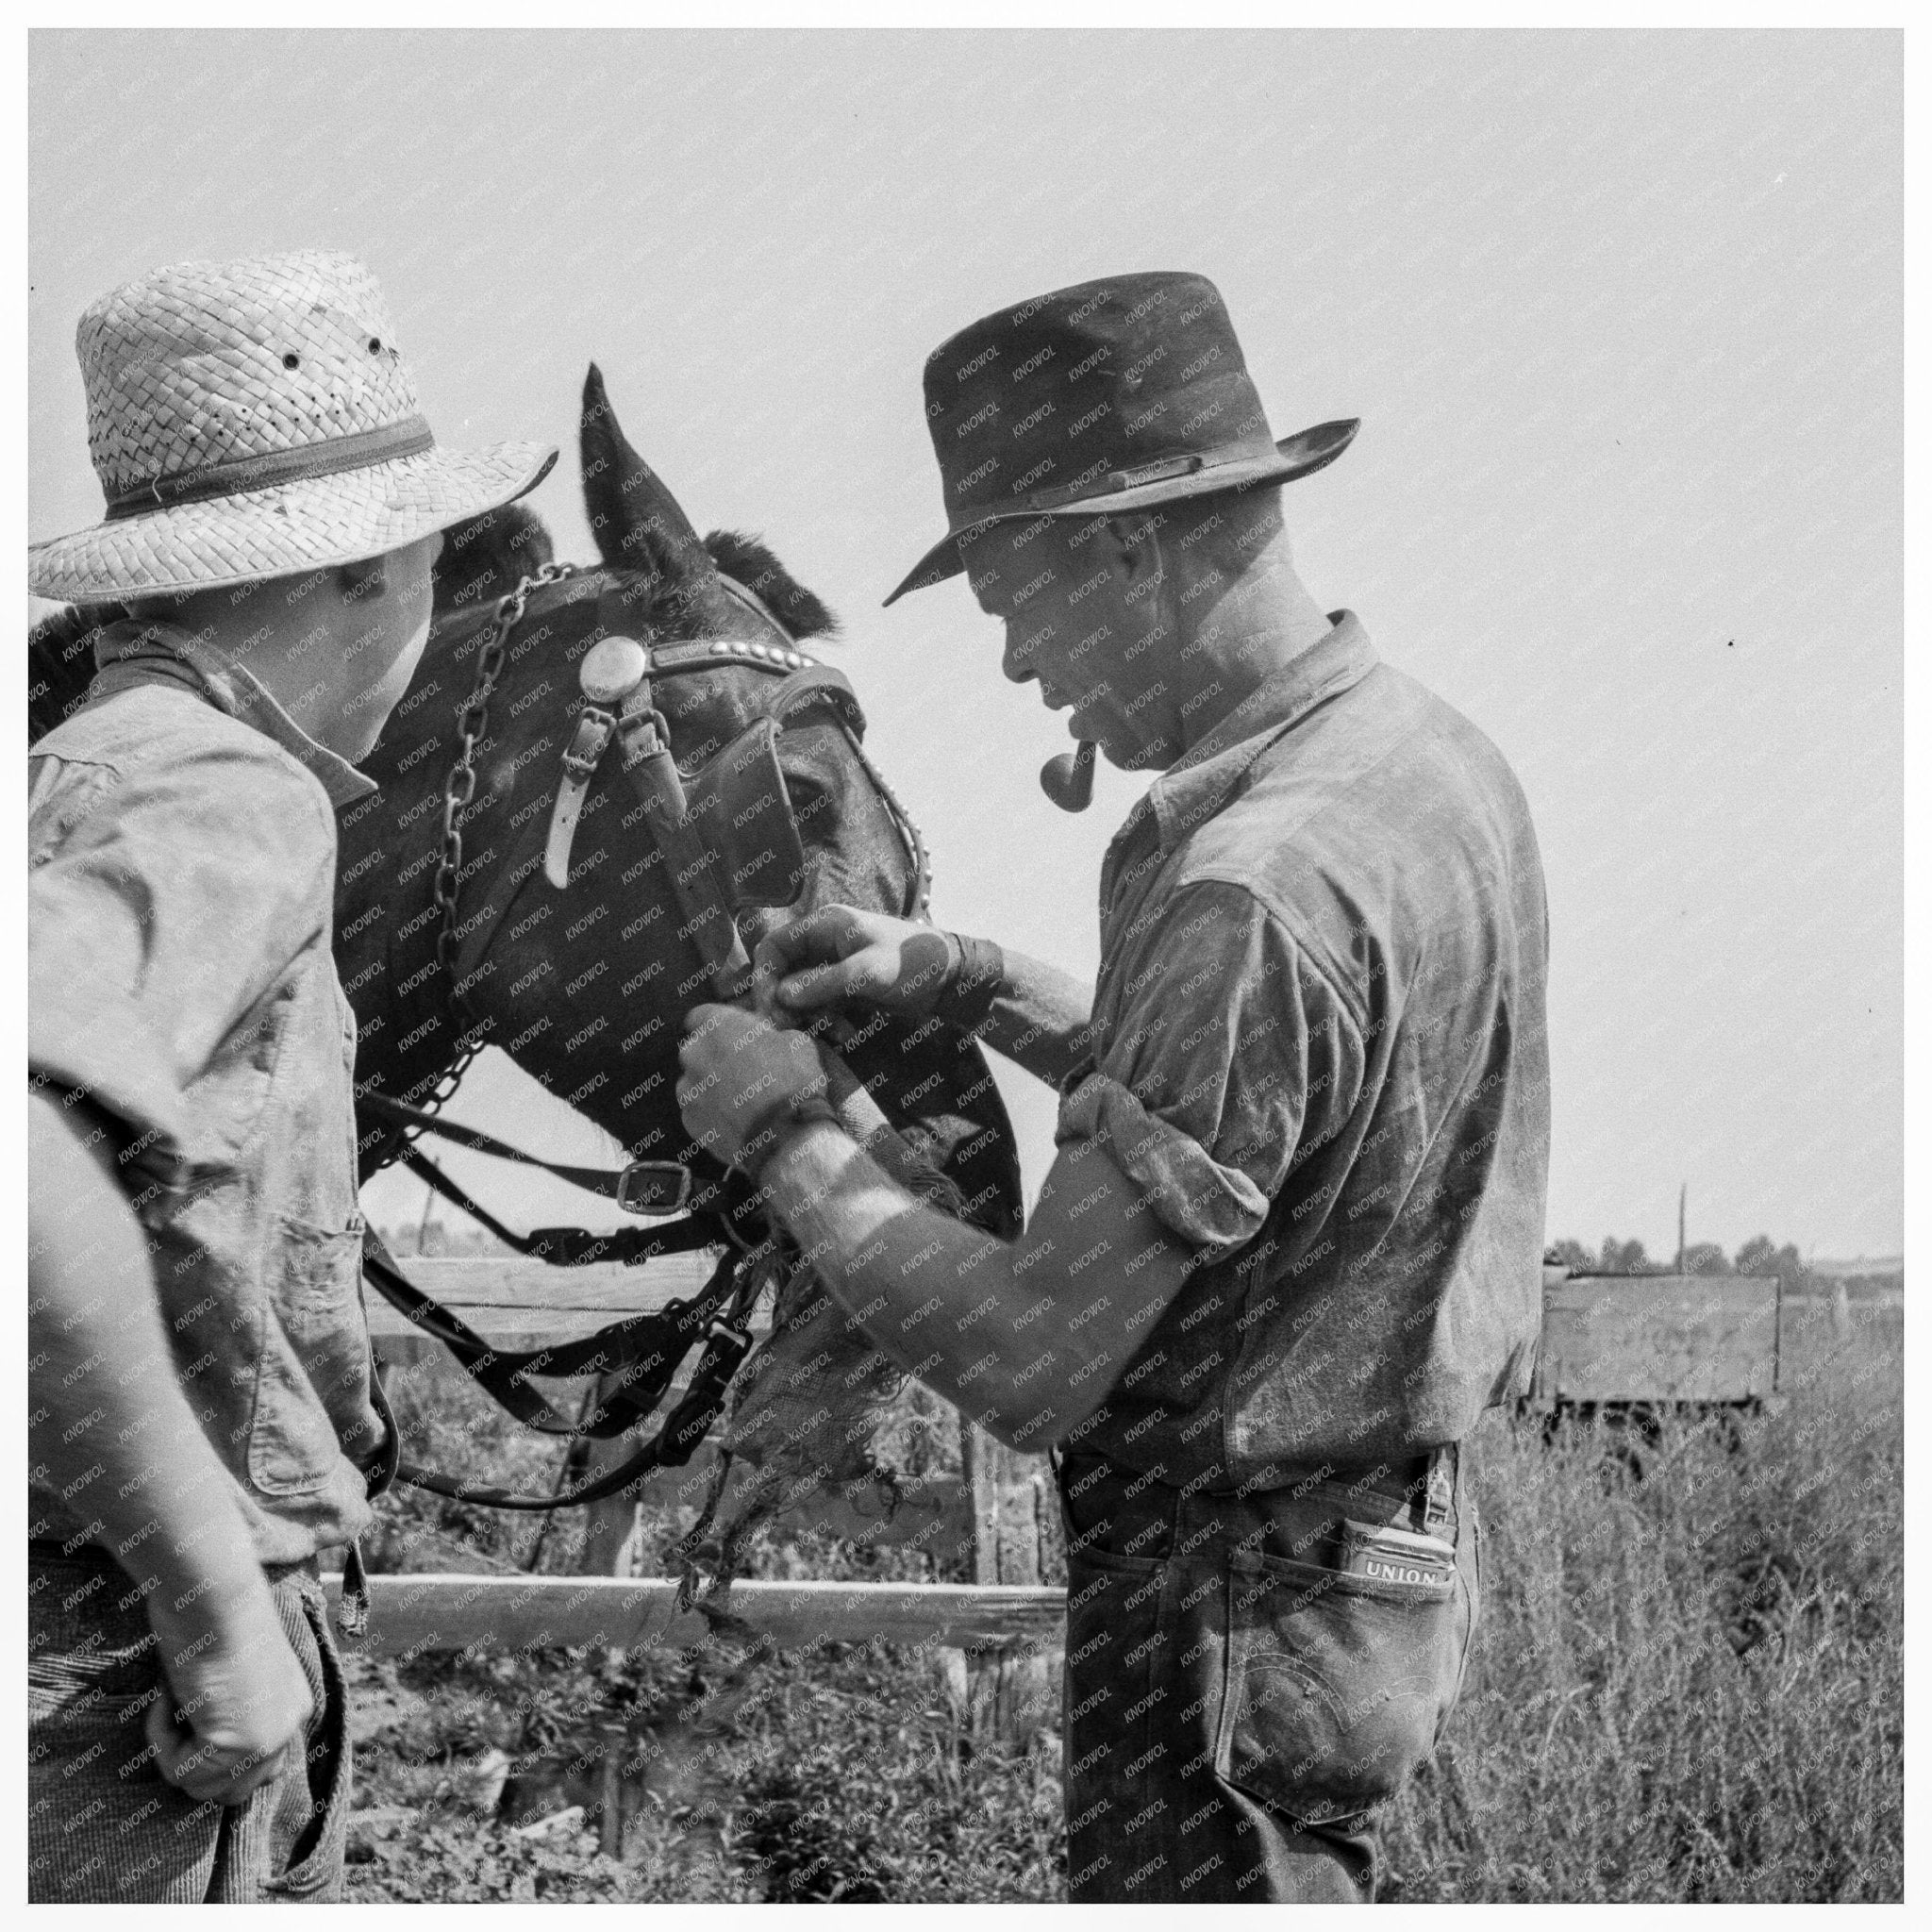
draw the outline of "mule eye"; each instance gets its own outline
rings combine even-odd
[[[809,826],[830,803],[830,793],[819,780],[801,774],[789,772],[785,774],[786,791],[791,805],[793,815],[802,829]]]

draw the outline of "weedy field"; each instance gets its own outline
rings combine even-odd
[[[1855,1344],[1810,1367],[1779,1408],[1722,1426],[1668,1419],[1652,1437],[1491,1414],[1470,1447],[1486,1533],[1485,1599],[1470,1677],[1439,1757],[1387,1810],[1385,1898],[1407,1901],[1891,1901],[1903,1892],[1903,1402],[1896,1354]],[[365,1899],[1048,1901],[1065,1895],[1057,1736],[1010,1754],[974,1741],[932,1657],[847,1644],[779,1658],[567,1653],[350,1664],[358,1757],[350,1896]],[[374,1553],[391,1569],[570,1569],[568,1536],[414,1495],[392,1506]],[[454,1399],[428,1424],[433,1456],[526,1482],[547,1477],[557,1451],[521,1440],[487,1411]],[[921,1559],[828,1545],[764,1549],[759,1574],[941,1577]],[[622,1857],[604,1856],[591,1828],[615,1757],[625,1789]]]

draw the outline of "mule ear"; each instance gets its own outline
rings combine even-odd
[[[464,617],[514,589],[521,579],[534,575],[554,558],[554,543],[546,525],[527,503],[515,500],[445,530],[442,549],[432,567],[433,616],[439,624]]]
[[[652,602],[692,598],[715,581],[715,570],[708,553],[672,492],[628,443],[612,411],[599,368],[591,364],[585,384],[580,436],[586,509],[601,560],[611,569],[646,574],[654,579]]]

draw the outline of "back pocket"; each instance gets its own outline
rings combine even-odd
[[[1459,1690],[1469,1630],[1470,1600],[1459,1568],[1444,1575],[1398,1580],[1263,1557],[1258,1569],[1238,1568],[1230,1577],[1228,1690],[1216,1766],[1223,1777],[1305,1824],[1324,1824],[1366,1811],[1392,1795],[1429,1755]]]

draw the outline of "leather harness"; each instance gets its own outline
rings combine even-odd
[[[691,1173],[680,1163],[632,1162],[616,1172],[558,1166],[428,1111],[368,1091],[358,1104],[391,1127],[393,1146],[376,1164],[396,1158],[519,1252],[565,1266],[614,1259],[637,1266],[654,1257],[727,1242],[724,1256],[697,1297],[615,1323],[578,1341],[524,1353],[498,1351],[408,1280],[372,1229],[365,1237],[364,1274],[413,1324],[444,1344],[477,1384],[531,1430],[578,1441],[619,1436],[647,1422],[698,1336],[706,1341],[686,1396],[649,1441],[620,1466],[541,1498],[459,1481],[407,1460],[377,1373],[371,1381],[389,1435],[367,1482],[372,1498],[396,1480],[485,1507],[526,1511],[589,1503],[628,1489],[652,1468],[686,1463],[720,1414],[728,1383],[750,1345],[746,1319],[760,1289],[791,1268],[771,1233],[755,1241],[738,1228],[759,1204],[743,1185],[712,1186],[682,1220],[607,1235],[556,1227],[519,1237],[416,1148],[421,1132],[539,1167],[613,1199],[629,1213],[660,1215],[691,1206]],[[553,888],[567,890],[574,836],[592,777],[613,742],[663,858],[686,935],[695,942],[717,998],[741,999],[750,986],[750,963],[734,914],[747,905],[789,905],[804,885],[804,845],[776,756],[776,739],[789,717],[810,704],[828,703],[914,861],[907,914],[924,912],[931,874],[919,831],[863,750],[864,713],[844,674],[807,657],[756,592],[721,575],[726,592],[784,640],[779,646],[728,638],[649,646],[608,627],[579,666],[584,699],[545,832],[542,868]],[[496,873],[481,915],[458,923],[455,902],[462,848],[454,824],[475,785],[469,758],[501,662],[500,650],[533,589],[569,572],[554,566],[498,602],[495,667],[486,647],[465,719],[463,753],[448,787],[444,903],[451,1004],[465,1026],[466,1062],[483,1030],[462,995],[481,973],[491,940],[537,864],[525,849]],[[652,684],[666,677],[722,668],[767,671],[779,678],[756,722],[699,770],[677,767]],[[906,1150],[864,1089],[834,1059],[834,1099],[858,1138],[897,1169]],[[573,1422],[528,1383],[532,1374],[602,1374],[596,1405]]]

